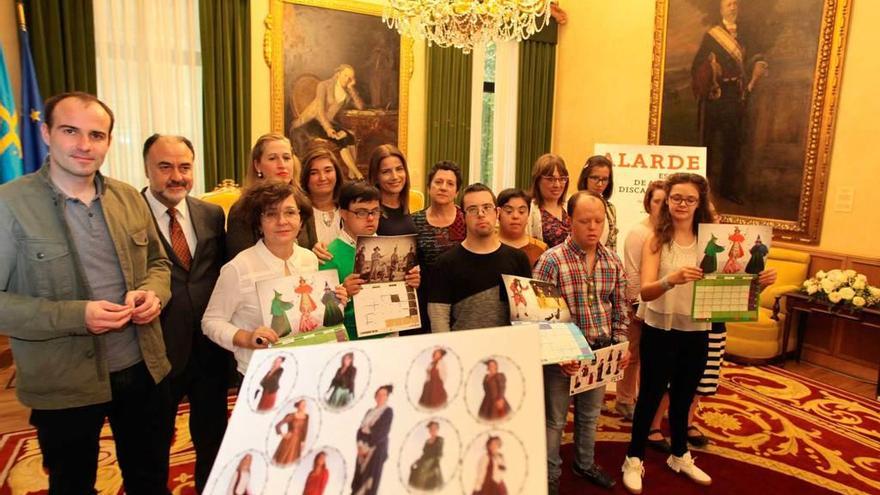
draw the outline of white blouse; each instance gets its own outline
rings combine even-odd
[[[693,295],[693,281],[684,284],[676,285],[658,298],[645,304],[644,321],[649,325],[656,328],[668,330],[672,329],[684,331],[709,331],[711,324],[707,322],[696,322],[691,319]],[[672,241],[661,248],[658,280],[682,267],[688,266],[697,267],[698,263],[697,243],[696,238],[690,246],[682,246]]]
[[[234,336],[239,329],[250,331],[264,325],[256,288],[257,281],[285,276],[285,264],[290,274],[314,272],[318,270],[318,258],[310,251],[295,244],[292,257],[285,261],[278,258],[270,252],[261,239],[253,246],[241,252],[232,260],[222,267],[217,281],[202,320],[202,330],[207,337],[222,347],[233,352],[237,362],[237,369],[240,373],[245,374],[253,350],[234,346],[233,341]]]
[[[624,262],[627,275],[627,298],[631,301],[640,301],[641,278],[640,274],[641,270],[642,251],[645,243],[650,237],[653,231],[652,227],[640,221],[629,232],[625,240],[624,247]]]

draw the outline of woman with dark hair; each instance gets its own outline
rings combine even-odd
[[[275,433],[282,436],[281,440],[276,449],[273,459],[277,464],[284,466],[298,461],[305,449],[305,443],[308,432],[309,420],[309,415],[306,411],[307,403],[305,399],[301,399],[295,403],[295,411],[284,416],[275,426]]]
[[[374,495],[379,492],[380,485],[384,464],[388,457],[388,436],[393,420],[393,410],[387,403],[389,396],[393,390],[393,385],[383,385],[376,390],[375,397],[376,406],[367,411],[357,432],[356,438],[357,444],[357,452],[354,475],[351,486],[353,495]]]
[[[342,356],[340,365],[335,374],[327,391],[329,394],[327,398],[327,404],[333,407],[342,408],[348,405],[354,397],[354,389],[357,370],[353,364],[354,354],[351,352],[347,352]]]
[[[202,329],[206,336],[235,355],[238,370],[243,376],[254,349],[265,348],[279,339],[277,333],[263,324],[260,302],[256,290],[256,281],[317,271],[319,262],[313,253],[297,244],[296,239],[303,223],[311,217],[311,206],[300,190],[292,184],[271,181],[265,181],[248,189],[240,200],[247,215],[247,223],[252,226],[255,235],[259,240],[252,246],[239,253],[235,258],[223,266],[202,320]],[[343,285],[335,288],[336,293],[344,302],[349,299]]]
[[[315,457],[313,462],[313,466],[306,479],[304,490],[302,495],[323,495],[329,479],[329,472],[327,468],[326,461],[327,454],[321,450]]]
[[[285,356],[277,356],[273,361],[272,366],[261,380],[260,385],[262,388],[262,394],[257,407],[257,411],[268,411],[274,407],[277,395],[280,388],[280,380],[284,371],[283,364],[285,360]],[[260,394],[260,389],[255,392]]]
[[[406,158],[398,148],[390,144],[377,146],[371,155],[369,163],[368,176],[369,182],[379,190],[381,194],[380,204],[382,215],[377,232],[378,235],[403,235],[417,233],[409,209],[410,177]]]
[[[528,235],[544,242],[549,248],[562,243],[569,235],[571,228],[570,220],[564,206],[569,183],[569,174],[563,159],[557,155],[548,153],[539,157],[533,166],[531,196],[533,200],[528,222]]]
[[[421,490],[437,490],[443,486],[443,477],[440,462],[443,455],[444,438],[438,435],[439,429],[439,422],[431,420],[427,423],[427,428],[429,432],[429,437],[424,443],[421,456],[411,465],[409,478],[408,480],[410,487]]]
[[[547,248],[547,244],[540,240],[528,235],[528,223],[530,212],[531,198],[523,190],[516,188],[509,188],[500,192],[497,197],[499,238],[502,243],[521,250],[528,256],[530,264],[533,268],[539,257]]]
[[[287,183],[294,183],[300,172],[300,164],[293,152],[290,141],[282,135],[277,133],[268,133],[259,137],[252,148],[250,165],[246,171],[243,185],[245,190],[259,184],[269,181],[277,181]],[[230,208],[227,219],[226,252],[227,260],[234,258],[239,252],[254,245],[258,238],[247,221],[247,212],[243,207],[242,195]]]
[[[512,410],[506,398],[506,375],[499,371],[498,362],[494,359],[489,359],[484,363],[488,369],[483,380],[484,397],[480,405],[478,413],[481,419],[492,420],[496,420],[503,419]]]
[[[431,204],[425,209],[412,215],[412,219],[416,228],[417,238],[417,247],[416,254],[422,275],[427,281],[432,279],[431,271],[438,257],[445,252],[461,243],[466,235],[464,212],[455,203],[456,197],[462,185],[461,169],[454,162],[441,161],[434,164],[428,175],[428,194]],[[415,333],[430,333],[430,323],[427,313],[427,296],[425,288],[421,288],[418,293],[418,297],[421,320],[421,329],[415,332],[404,332],[404,334]]]
[[[446,349],[437,347],[432,353],[432,358],[426,370],[426,378],[419,401],[420,405],[427,408],[438,408],[446,404],[448,396],[445,389],[446,369],[445,363],[442,360],[447,353]]]
[[[641,297],[645,307],[640,347],[641,389],[635,409],[631,440],[622,469],[624,486],[634,494],[642,491],[643,461],[650,427],[664,392],[669,391],[669,420],[672,440],[671,453],[666,463],[672,470],[686,475],[699,484],[708,485],[713,480],[696,465],[687,447],[688,413],[707,363],[709,348],[709,323],[695,322],[691,317],[693,282],[702,278],[702,270],[698,268],[697,235],[699,224],[714,221],[709,206],[709,185],[705,178],[694,174],[678,173],[667,177],[664,189],[666,193],[666,207],[661,209],[659,220],[653,234],[644,245],[641,263]],[[758,277],[761,287],[772,284],[777,276],[774,270],[767,270]]]
[[[477,466],[477,475],[473,495],[507,495],[508,491],[503,479],[506,472],[506,463],[503,455],[500,451],[502,444],[501,437],[490,435],[486,443],[486,453],[481,457]]]
[[[606,208],[606,220],[600,240],[601,243],[612,251],[616,250],[617,235],[619,231],[616,221],[616,209],[610,201],[613,191],[613,173],[612,162],[606,157],[602,155],[596,155],[588,158],[578,178],[577,189],[588,191],[600,197],[604,200]]]
[[[326,251],[326,246],[341,233],[341,219],[338,202],[339,194],[345,179],[340,163],[334,152],[324,144],[316,143],[307,149],[302,161],[302,167],[299,179],[299,185],[306,194],[313,205],[314,215],[305,223],[298,239],[301,246],[310,249],[315,248],[316,255],[322,259],[329,259],[329,255]]]

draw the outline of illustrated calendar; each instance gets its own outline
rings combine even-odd
[[[357,240],[354,270],[365,281],[360,292],[353,299],[358,337],[376,335],[420,327],[420,319],[416,289],[407,285],[404,280],[406,273],[416,266],[416,239],[414,235],[405,236],[359,236]]]
[[[700,224],[698,232],[698,252],[700,256],[699,266],[703,270],[704,278],[694,283],[693,291],[692,318],[696,321],[754,321],[758,320],[759,297],[760,293],[757,277],[765,268],[766,257],[769,253],[772,236],[772,228],[768,226],[721,224]]]
[[[307,347],[276,348],[254,351],[229,422],[204,494],[271,494],[280,493],[340,495],[372,493],[393,495],[430,493],[447,494],[502,493],[513,495],[546,495],[546,451],[540,342],[537,325],[523,325],[516,328],[509,327],[350,342]]]

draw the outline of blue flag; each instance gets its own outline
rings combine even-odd
[[[22,175],[23,166],[21,144],[18,133],[18,114],[15,107],[15,103],[8,70],[5,60],[5,56],[2,47],[0,47],[0,183],[8,182]]]
[[[29,45],[29,38],[22,18],[19,24],[19,39],[21,59],[22,95],[21,104],[22,108],[21,129],[21,140],[23,156],[23,173],[30,173],[40,168],[48,152],[47,147],[42,138],[40,129],[43,119],[43,101],[41,97]]]

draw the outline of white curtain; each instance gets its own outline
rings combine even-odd
[[[182,135],[190,139],[194,145],[196,174],[193,194],[204,192],[204,182],[200,160],[203,156],[202,81],[198,0],[93,0],[94,10],[98,96],[114,110],[116,120],[113,132],[113,142],[102,170],[104,174],[129,183],[139,189],[147,184],[142,157],[143,141],[153,133]]]

